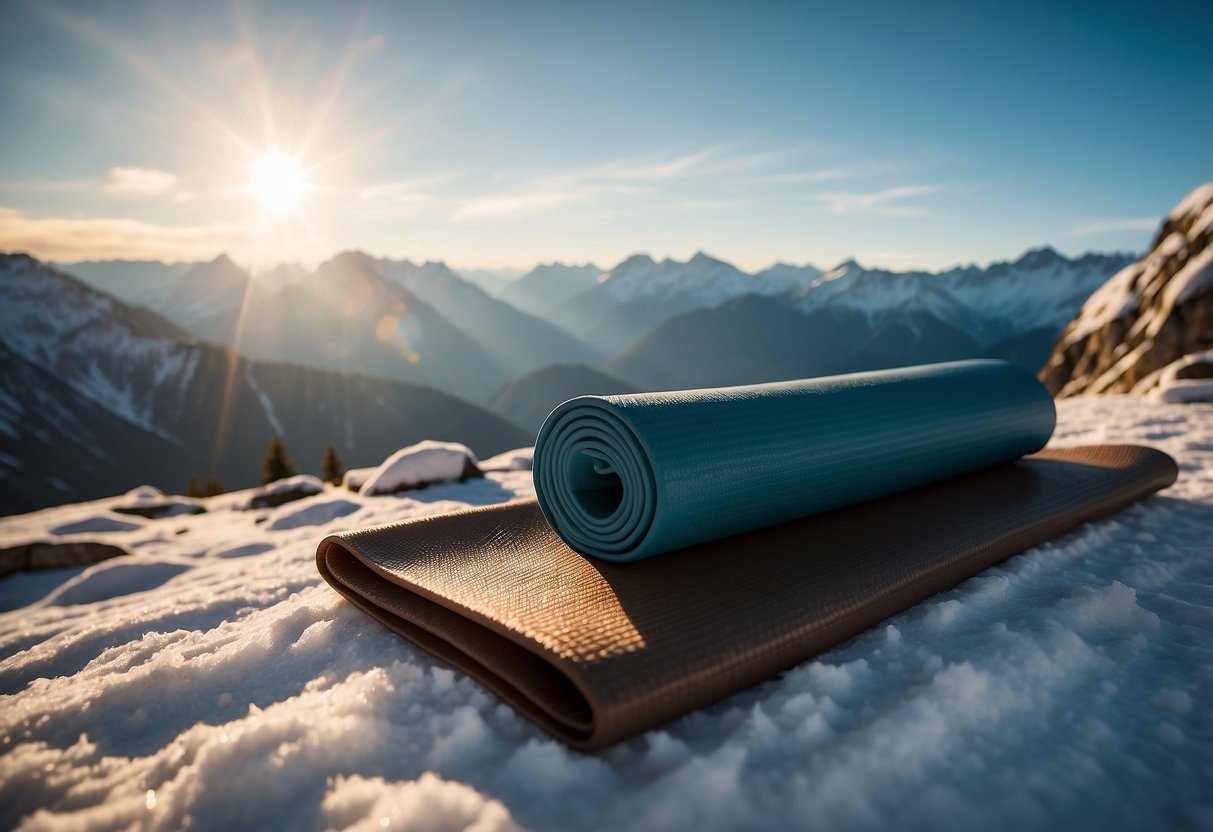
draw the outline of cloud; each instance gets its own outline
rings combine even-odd
[[[1142,217],[1140,218],[1119,218],[1091,220],[1076,226],[1065,233],[1069,236],[1082,236],[1121,232],[1153,232],[1159,225],[1158,217]]]
[[[110,167],[108,180],[103,186],[105,191],[114,194],[136,196],[148,196],[166,194],[174,190],[178,183],[178,177],[171,173],[151,168],[123,167]]]
[[[872,192],[830,192],[817,194],[817,199],[827,204],[835,213],[850,213],[869,212],[886,216],[903,217],[922,216],[926,210],[919,206],[895,204],[914,197],[928,195],[939,191],[939,186],[934,184],[898,186]]]
[[[716,145],[673,157],[647,156],[615,160],[582,168],[539,177],[523,187],[497,193],[478,195],[462,200],[449,219],[454,222],[489,216],[501,217],[531,215],[564,207],[572,204],[590,202],[607,196],[646,193],[666,182],[695,177],[722,176],[767,165],[787,155],[782,152],[726,155],[724,145]]]
[[[758,176],[752,181],[767,184],[808,184],[820,182],[856,179],[888,173],[894,168],[889,164],[873,162],[859,162],[847,164],[828,166],[806,171],[794,171]]]
[[[251,238],[249,231],[232,223],[201,226],[162,226],[126,218],[32,218],[10,208],[0,207],[0,250],[28,252],[42,259],[64,262],[95,259],[138,259],[183,260],[207,259],[247,244]]]
[[[401,203],[412,204],[431,201],[437,198],[434,190],[456,178],[448,173],[427,176],[411,179],[380,183],[362,187],[358,192],[359,199],[365,202],[384,203]]]
[[[609,194],[633,193],[638,190],[632,187],[599,185],[562,189],[523,191],[476,197],[464,200],[451,216],[451,221],[456,222],[487,217],[507,217],[531,215],[577,203],[590,201]]]

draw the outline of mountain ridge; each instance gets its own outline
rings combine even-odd
[[[25,255],[0,255],[0,340],[6,362],[23,381],[4,387],[13,419],[23,426],[33,403],[63,425],[96,423],[99,433],[78,450],[90,459],[104,459],[111,447],[127,449],[112,462],[131,487],[146,482],[179,491],[189,474],[218,474],[228,486],[251,485],[257,477],[256,462],[272,435],[282,435],[300,462],[318,461],[325,445],[335,443],[348,465],[373,464],[400,446],[427,438],[456,438],[486,455],[526,444],[530,437],[500,417],[439,390],[364,375],[336,373],[287,363],[252,361],[232,350],[197,339],[149,310],[131,307]],[[8,479],[35,477],[44,485],[52,479],[65,483],[54,501],[96,495],[99,482],[87,475],[88,465],[62,467],[71,461],[30,445],[24,428],[0,429],[0,468]],[[191,465],[170,481],[154,461],[166,455],[165,441]],[[46,495],[45,488],[30,486],[29,493]],[[19,507],[0,503],[0,512]]]

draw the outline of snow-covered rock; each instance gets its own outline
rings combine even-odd
[[[597,755],[572,753],[477,683],[398,637],[334,593],[315,573],[315,545],[329,532],[533,496],[530,471],[503,471],[386,500],[335,489],[277,509],[248,513],[211,497],[208,512],[105,536],[132,552],[72,585],[72,606],[55,606],[81,568],[15,574],[1,581],[0,635],[0,829],[362,828],[697,829],[1117,829],[1208,828],[1213,809],[1209,714],[1213,708],[1213,542],[1213,408],[1159,404],[1132,395],[1063,399],[1054,445],[1133,441],[1159,447],[1177,458],[1181,477],[1167,492],[1011,559],[750,690]],[[35,538],[107,511],[113,498],[0,519],[0,547]],[[339,498],[359,508],[324,524],[270,529],[276,520]]]
[[[533,466],[534,447],[526,447],[504,452],[482,461],[479,466],[482,472],[516,470],[531,470]]]
[[[127,492],[123,499],[111,506],[110,510],[118,513],[143,517],[149,519],[158,519],[183,515],[202,513],[206,511],[204,503],[200,500],[186,497],[168,496],[154,486],[144,485]]]
[[[374,473],[378,470],[377,467],[349,468],[344,474],[342,480],[342,487],[348,490],[357,492]]]
[[[1066,326],[1040,376],[1054,395],[1069,396],[1085,393],[1125,392],[1142,389],[1142,382],[1185,356],[1213,349],[1213,245],[1213,181],[1194,189],[1165,219],[1148,253],[1113,276],[1089,298],[1075,318]]]
[[[261,487],[236,493],[245,509],[271,508],[321,493],[325,490],[324,484],[318,477],[311,475],[297,475],[275,481]]]
[[[388,494],[440,483],[457,481],[482,475],[475,454],[466,446],[460,443],[426,440],[419,443],[400,449],[385,460],[362,484],[359,493],[364,496]]]
[[[1184,356],[1143,379],[1134,389],[1134,393],[1145,394],[1157,401],[1173,403],[1213,402],[1213,349]]]

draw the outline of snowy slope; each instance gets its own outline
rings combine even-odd
[[[852,829],[1209,828],[1213,823],[1213,589],[1213,408],[1156,404],[1130,396],[1063,400],[1055,444],[1130,441],[1159,446],[1180,461],[1180,481],[1164,494],[1013,559],[766,683],[597,756],[577,755],[551,740],[474,682],[405,643],[321,585],[314,566],[315,544],[330,531],[530,495],[530,472],[509,471],[399,496],[368,498],[336,489],[270,510],[237,511],[235,497],[211,499],[209,513],[155,521],[123,516],[135,529],[84,535],[126,544],[135,554],[82,570],[20,575],[0,581],[0,599],[41,599],[0,619],[0,827],[53,828],[388,828],[683,829],[838,828]],[[0,520],[0,545],[54,537],[68,523],[107,527],[109,500]]]
[[[1091,293],[1133,258],[1127,255],[1090,254],[1071,260],[1046,247],[1029,251],[1015,261],[994,263],[987,267],[967,266],[940,272],[896,272],[866,269],[851,260],[822,275],[803,290],[797,306],[803,311],[843,307],[863,312],[874,324],[910,311],[926,312],[956,326],[980,343],[987,344],[1038,328],[1061,329]]]

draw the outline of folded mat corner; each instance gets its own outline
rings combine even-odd
[[[476,678],[539,726],[573,747],[589,751],[608,746],[756,684],[1007,558],[1088,521],[1105,516],[1175,482],[1177,467],[1166,453],[1138,446],[1094,446],[1043,451],[1016,461],[867,502],[622,565],[586,558],[573,551],[550,529],[533,499],[332,535],[319,544],[316,563],[323,578],[351,602],[420,647]]]

